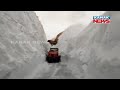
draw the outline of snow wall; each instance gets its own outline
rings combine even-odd
[[[72,27],[72,30],[69,28],[65,31],[61,37],[60,36],[58,47],[60,48],[60,52],[63,58],[63,62],[65,62],[69,63],[68,66],[74,74],[76,78],[83,78],[102,79],[106,78],[109,79],[120,78],[120,12],[118,11],[110,11],[105,13],[104,12],[104,16],[110,16],[111,18],[111,23],[109,24],[93,24],[92,22],[87,26],[89,27],[84,28],[84,25],[83,27],[81,26],[80,28],[80,24],[77,25]],[[72,34],[76,33],[76,36]],[[79,31],[78,33],[78,29],[79,27]]]

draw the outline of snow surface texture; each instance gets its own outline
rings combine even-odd
[[[87,79],[85,78],[100,79],[109,79],[120,78],[120,37],[120,12],[114,11],[110,11],[103,14],[111,17],[111,23],[109,24],[94,24],[91,22],[88,26],[88,27],[82,29],[82,26],[80,29],[79,25],[75,26],[72,27],[73,30],[72,31],[68,29],[69,30],[66,30],[60,38],[59,41],[58,46],[60,50],[60,52],[62,56],[62,62],[66,62],[66,67],[70,67],[68,68],[67,68],[66,72],[70,70],[72,71],[68,74],[70,75],[74,75],[75,76],[71,78],[82,78]],[[77,32],[76,36],[75,36],[72,34],[76,32],[76,28],[78,30],[78,27],[79,29],[79,33],[77,30]]]
[[[46,36],[42,26],[38,18],[34,12],[24,11],[0,11],[0,78],[3,79],[7,78],[14,79],[18,79],[23,78],[21,79],[28,78],[33,78],[33,77],[36,73],[35,69],[39,67],[39,73],[47,63],[44,64],[45,59],[45,55],[48,45],[44,42],[48,41],[46,40]],[[22,41],[22,43],[19,43],[19,41]],[[25,43],[28,42],[30,43]]]
[[[0,78],[5,79],[3,78],[14,79],[33,79],[31,78],[40,79],[82,79],[91,78],[95,79],[114,78],[120,78],[120,54],[119,56],[120,50],[120,29],[119,31],[120,25],[120,12],[107,12],[103,15],[107,15],[111,16],[111,24],[95,24],[91,23],[86,27],[79,24],[71,26],[60,36],[58,45],[54,47],[59,47],[60,53],[62,57],[62,62],[58,64],[49,64],[45,62],[45,54],[48,49],[49,49],[49,45],[44,43],[38,44],[32,44],[34,43],[26,44],[11,44],[10,40],[15,41],[38,41],[47,42],[46,37],[43,29],[42,26],[39,21],[34,12],[15,12],[17,11],[11,12],[6,12],[0,11]]]

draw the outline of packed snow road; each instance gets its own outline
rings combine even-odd
[[[66,57],[62,57],[62,62],[55,64],[50,64],[46,63],[46,67],[49,67],[45,70],[41,70],[43,71],[41,73],[40,68],[42,66],[40,66],[33,72],[34,76],[33,78],[36,79],[79,79],[84,78],[85,74],[84,76],[82,67],[79,66],[79,63],[81,63],[77,61],[73,63],[74,62],[70,62],[73,60],[65,60]],[[74,59],[73,61],[75,61]]]

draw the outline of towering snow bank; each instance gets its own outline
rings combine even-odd
[[[66,43],[62,43],[65,42],[66,35],[64,34],[61,36],[59,44],[60,50],[63,49],[61,52],[69,58],[68,62],[75,65],[78,69],[75,73],[80,72],[83,74],[83,77],[76,77],[79,78],[120,78],[120,54],[119,56],[120,50],[120,24],[120,12],[118,11],[119,12],[109,11],[111,12],[107,12],[103,15],[106,15],[111,16],[111,24],[96,24],[90,23],[88,27],[86,28],[81,32],[81,27],[80,30],[80,34],[75,36],[77,37],[69,38],[67,36]],[[66,31],[68,36],[70,37],[73,35],[69,33],[69,31],[70,30]],[[73,32],[75,32],[75,30],[73,27]],[[72,67],[73,69],[74,71],[74,67]],[[70,66],[69,63],[68,66]],[[82,71],[79,70],[83,69],[82,70]],[[77,75],[80,76],[80,74]]]
[[[45,50],[46,48],[44,44],[47,40],[46,39],[45,33],[41,24],[38,18],[34,12],[26,11],[0,11],[0,78],[9,78],[7,77],[14,78],[26,78],[24,77],[31,73],[32,69],[45,59]]]
[[[64,54],[67,53],[71,50],[72,50],[71,44],[72,45],[75,43],[72,43],[76,40],[74,38],[78,36],[81,32],[83,29],[84,31],[85,26],[81,24],[74,24],[76,25],[72,25],[65,30],[64,29],[64,33],[59,37],[59,41],[57,46],[60,48],[61,54],[63,54],[62,52],[63,50]],[[71,49],[69,49],[70,47]]]

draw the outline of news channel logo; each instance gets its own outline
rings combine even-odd
[[[100,24],[110,24],[111,22],[110,18],[111,20],[110,16],[93,16],[93,23]]]

